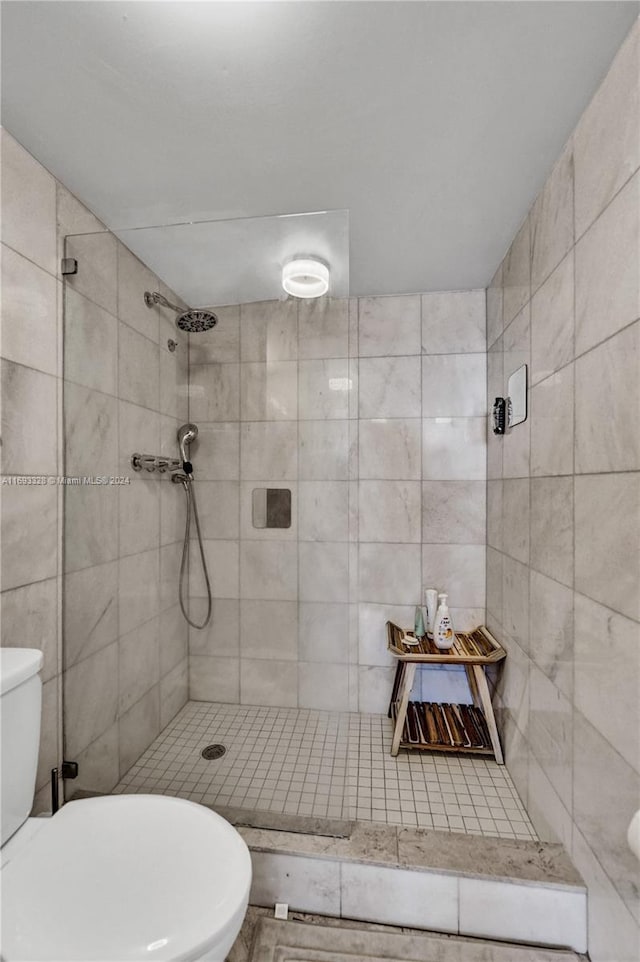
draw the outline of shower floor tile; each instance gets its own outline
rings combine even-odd
[[[284,814],[353,819],[411,827],[439,829],[478,835],[531,840],[537,837],[505,767],[487,759],[420,752],[403,752],[391,758],[391,724],[387,716],[189,702],[151,745],[115,788],[114,793],[147,793],[179,796],[213,806],[239,807]],[[203,749],[214,742],[226,746],[226,753],[220,758],[208,761],[200,756]]]

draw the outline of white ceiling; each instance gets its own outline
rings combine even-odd
[[[620,2],[210,2],[56,2],[2,3],[2,86],[4,122],[9,131],[113,229],[182,222],[344,209],[349,210],[351,294],[482,287],[487,283],[561,148],[638,13],[638,3]],[[237,263],[239,292],[248,265]]]

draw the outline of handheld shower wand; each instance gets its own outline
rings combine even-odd
[[[191,423],[187,423],[178,429],[177,437],[180,454],[183,464],[183,469],[186,474],[193,474],[193,468],[191,463],[187,454],[187,449],[198,436],[198,429],[196,425]]]
[[[193,474],[193,467],[188,457],[187,449],[198,436],[198,429],[195,424],[187,423],[179,428],[177,435],[178,444],[184,473],[175,472],[172,477],[173,482],[182,484],[185,492],[187,509],[184,540],[179,579],[179,600],[182,613],[189,624],[196,629],[202,629],[207,625],[211,617],[212,609],[212,594],[199,520]],[[185,582],[189,560],[191,523],[192,516],[195,522],[199,551],[207,595],[207,614],[202,624],[195,623],[189,616],[184,596]]]

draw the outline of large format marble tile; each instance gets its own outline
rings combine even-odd
[[[189,659],[189,698],[198,701],[207,701],[238,704],[240,700],[240,660],[236,657],[206,657],[192,654]]]
[[[345,712],[350,710],[349,694],[349,679],[347,670],[343,664],[319,663],[307,664],[301,660],[298,665],[298,703],[300,708],[308,708],[316,710]]]
[[[535,478],[531,480],[531,566],[538,571],[569,586],[573,583],[574,562],[573,557],[573,478],[559,478]]]
[[[361,542],[391,542],[404,543],[421,542],[421,486],[419,481],[361,481],[359,485],[359,537]]]
[[[162,314],[167,314],[168,309],[160,305],[148,308],[144,300],[144,293],[158,291],[159,285],[158,279],[145,264],[136,257],[122,242],[117,241],[118,292],[117,311],[119,319],[152,341],[157,343],[159,339],[159,319]]]
[[[58,491],[54,485],[2,485],[2,503],[1,526],[2,534],[1,583],[2,591],[55,576],[57,568],[57,524],[58,520],[57,503]]]
[[[298,301],[298,355],[300,359],[327,358],[341,358],[349,355],[349,317],[350,303],[348,298],[323,298]]]
[[[359,424],[359,479],[397,479],[420,480],[421,474],[420,454],[421,450],[421,421],[418,417],[410,419],[383,419],[361,420]]]
[[[298,319],[298,308],[296,299],[289,299],[285,301],[276,300],[250,303],[241,305],[240,329],[241,335],[241,358],[243,362],[252,361],[267,362],[296,360],[298,343],[297,333]]]
[[[573,708],[570,700],[563,695],[542,671],[532,665],[530,672],[530,705],[528,731],[528,738],[533,753],[567,810],[572,811],[572,750]]]
[[[58,607],[58,588],[56,577],[2,592],[1,600],[2,616],[0,626],[2,647],[27,647],[39,649],[43,654],[43,666],[40,673],[43,682],[50,680],[58,673],[58,633],[56,628]]]
[[[152,618],[159,611],[159,549],[154,549],[119,559],[119,629],[121,634],[127,633]]]
[[[528,301],[530,296],[530,231],[529,218],[527,217],[515,237],[503,262],[503,319],[505,328]]]
[[[480,481],[427,481],[422,484],[422,541],[428,543],[437,543],[484,544],[486,535],[486,485]]]
[[[387,648],[387,637],[386,622],[391,621],[398,625],[405,627],[413,627],[415,610],[413,606],[386,605],[369,603],[358,605],[358,632],[359,636],[358,663],[362,665],[390,667],[396,664],[395,660]]]
[[[425,418],[422,423],[422,444],[423,480],[483,480],[486,475],[487,445],[487,425],[486,418],[446,418]]]
[[[503,559],[502,615],[504,628],[510,638],[525,652],[529,652],[530,602],[529,569],[527,565],[519,562],[505,555]]]
[[[0,363],[1,402],[2,416],[2,444],[1,459],[2,473],[9,475],[56,475],[58,463],[57,424],[57,383],[54,377],[3,359]]]
[[[160,676],[163,677],[172,671],[188,657],[189,649],[188,643],[189,627],[177,603],[171,608],[165,610],[159,619],[159,656]],[[193,629],[194,633],[198,629]]]
[[[629,617],[640,620],[640,596],[637,589],[640,579],[640,474],[621,474],[578,476],[575,480],[575,553],[576,561],[575,586],[578,591]]]
[[[287,660],[297,660],[298,652],[298,607],[295,601],[262,601],[244,600],[240,607],[240,654],[244,658]]]
[[[117,395],[118,325],[116,318],[83,296],[67,287],[65,291],[64,332],[64,379],[113,395]]]
[[[483,290],[428,293],[422,296],[422,352],[428,354],[439,354],[475,352],[482,352],[486,350],[487,335],[486,330],[486,294]]]
[[[188,349],[184,341],[178,340],[178,346],[173,354],[169,349],[167,341],[161,337],[159,349],[159,412],[177,418],[182,422],[188,421]],[[175,328],[172,334],[179,335]]]
[[[359,551],[359,601],[388,604],[416,605],[420,600],[421,591],[420,560],[420,546],[416,544],[373,544],[361,543]]]
[[[2,356],[7,359],[53,375],[57,373],[57,306],[58,284],[51,275],[8,247],[2,246],[2,317],[1,322],[2,344]]]
[[[98,475],[113,476],[118,475],[118,401],[114,398],[96,391],[90,390],[70,382],[64,382],[64,413],[65,469],[67,476],[94,476]]]
[[[198,422],[199,433],[197,441],[191,446],[190,452],[198,479],[207,480],[237,480],[240,476],[240,424],[236,422]]]
[[[116,560],[65,575],[63,583],[64,597],[64,667],[67,668],[108,645],[118,637],[118,565]]]
[[[350,659],[350,634],[349,630],[350,606],[340,603],[314,602],[300,602],[299,607],[299,634],[298,649],[300,661],[318,663],[347,663]]]
[[[217,323],[214,328],[204,332],[199,332],[197,337],[189,338],[189,360],[191,364],[202,364],[228,362],[236,362],[240,360],[240,305],[212,308],[218,319]]]
[[[118,643],[119,713],[123,714],[151,688],[158,683],[160,677],[159,664],[159,618],[152,618],[151,620],[120,637]]]
[[[430,585],[448,593],[450,607],[484,607],[485,597],[485,545],[428,544],[422,546],[422,577],[425,585]]]
[[[486,515],[487,519],[486,540],[488,545],[498,550],[502,550],[503,544],[503,481],[500,479],[491,479],[487,481],[486,494]]]
[[[51,780],[51,771],[58,763],[60,749],[58,739],[61,726],[59,692],[59,679],[54,678],[42,684],[41,696],[40,737],[35,786],[37,791],[44,786],[50,786]]]
[[[572,250],[535,293],[531,302],[531,383],[535,384],[572,360],[574,356],[574,254]]]
[[[615,57],[609,72],[582,116],[574,134],[576,231],[578,237],[583,233],[640,165],[640,33],[637,22]]]
[[[576,404],[575,467],[576,473],[597,473],[640,469],[640,431],[638,423],[640,412],[640,320],[576,361]]]
[[[84,296],[94,303],[113,315],[117,315],[117,248],[118,242],[113,234],[107,231],[67,236],[64,257],[77,259],[79,266],[77,274],[65,277],[65,297],[70,292],[75,292]]]
[[[349,602],[349,556],[347,543],[309,542],[300,542],[299,547],[299,597],[301,601],[334,602]]]
[[[188,667],[188,659],[186,658],[161,679],[159,687],[160,715],[160,730],[164,729],[184,706],[188,699],[189,678]]]
[[[640,628],[638,624],[583,596],[575,593],[575,704],[585,717],[616,749],[636,771],[640,773],[640,704],[638,698],[640,679]]]
[[[202,421],[238,421],[240,416],[240,365],[235,363],[216,363],[204,365],[191,365],[189,375],[189,416],[198,423]]]
[[[286,707],[298,707],[298,666],[297,661],[259,660],[253,659],[240,659],[240,704]]]
[[[531,422],[530,426],[531,448],[531,476],[565,475],[573,473],[574,399],[574,365],[570,364],[538,384],[531,390]]]
[[[532,289],[536,291],[574,244],[573,177],[573,143],[571,139],[561,154],[531,210],[531,273]]]
[[[501,624],[503,620],[503,571],[504,557],[502,553],[488,546],[487,548],[486,593],[486,603],[487,615],[491,616]]]
[[[239,541],[214,540],[210,541],[204,540],[204,548],[211,585],[213,599],[225,598],[230,599],[239,598]],[[198,545],[194,539],[191,543],[191,557],[193,561],[190,566],[189,577],[189,593],[192,598],[204,598],[206,594],[201,568]],[[203,606],[197,605],[198,610]]]
[[[118,643],[114,643],[81,661],[67,670],[65,677],[65,750],[70,753],[69,757],[73,758],[103,733],[116,721],[118,709]]]
[[[422,413],[425,418],[442,417],[470,417],[486,415],[486,354],[451,354],[445,355],[424,356],[422,360]]]
[[[298,367],[295,361],[269,361],[265,363],[245,363],[241,364],[240,403],[240,415],[242,421],[275,420],[296,420],[298,416]]]
[[[637,173],[578,242],[575,249],[575,296],[576,354],[580,354],[607,338],[640,316],[640,267],[637,254],[640,243],[640,173]]]
[[[202,630],[189,628],[189,655],[239,657],[240,647],[240,605],[238,599],[215,599],[209,624]]]
[[[3,178],[2,201],[2,241],[54,276],[57,270],[56,257],[56,185],[53,177],[4,129],[1,143]]]
[[[84,791],[104,793],[109,794],[118,782],[120,777],[119,758],[119,725],[116,721],[103,734],[98,736],[90,745],[74,757],[78,764],[78,776],[74,783],[74,791]]]
[[[573,828],[572,818],[537,759],[531,754],[529,758],[529,764],[527,794],[527,812],[541,841],[546,842],[560,842],[566,851],[571,851]]]
[[[156,475],[154,479],[135,478],[131,484],[122,486],[119,496],[119,554],[123,556],[160,547],[160,492],[161,486]],[[174,495],[180,493],[174,490]]]
[[[389,357],[361,358],[359,362],[359,418],[408,418],[421,416],[421,357]]]
[[[562,693],[570,700],[573,696],[574,633],[573,592],[572,590],[532,570],[530,574],[530,605],[529,650],[531,656],[537,665]]]
[[[118,515],[119,495],[118,486],[72,485],[64,488],[64,564],[67,572],[113,560],[118,555]]]
[[[275,542],[243,541],[240,547],[240,590],[242,598],[281,600],[296,600],[298,589],[298,544],[287,542]]]
[[[298,505],[299,535],[300,541],[331,541],[336,542],[349,540],[349,486],[347,482],[335,481],[305,481],[298,484],[299,507]]]
[[[119,396],[123,399],[157,411],[159,407],[159,352],[157,344],[121,323],[119,327],[118,374]]]
[[[360,297],[358,302],[359,314],[359,353],[361,357],[370,356],[411,355],[421,353],[421,312],[419,295],[402,295],[398,296]]]
[[[157,736],[160,730],[160,699],[159,686],[154,686],[119,719],[119,740],[120,774],[124,774],[135,762]]]
[[[487,348],[490,348],[501,335],[504,327],[503,320],[503,265],[501,264],[491,281],[486,292],[486,311],[487,317],[486,340]]]
[[[211,540],[216,539],[233,540],[239,536],[239,510],[240,486],[238,481],[203,481],[197,480],[195,484],[195,491],[198,501],[198,509],[202,534],[203,538]]]
[[[349,374],[349,361],[345,358],[333,358],[329,359],[309,360],[300,361],[298,365],[298,412],[301,420],[316,420],[343,419],[349,417],[349,396],[352,386]]]
[[[530,483],[528,478],[504,480],[502,488],[503,524],[502,546],[505,553],[526,565],[529,561],[530,545],[529,527],[530,513]]]

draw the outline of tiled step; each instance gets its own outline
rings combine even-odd
[[[277,902],[287,902],[292,910],[448,933],[586,951],[587,914],[585,886],[560,845],[401,828],[357,822],[349,838],[333,838],[246,827],[238,827],[251,850],[254,875],[250,901],[253,905],[272,906]]]

